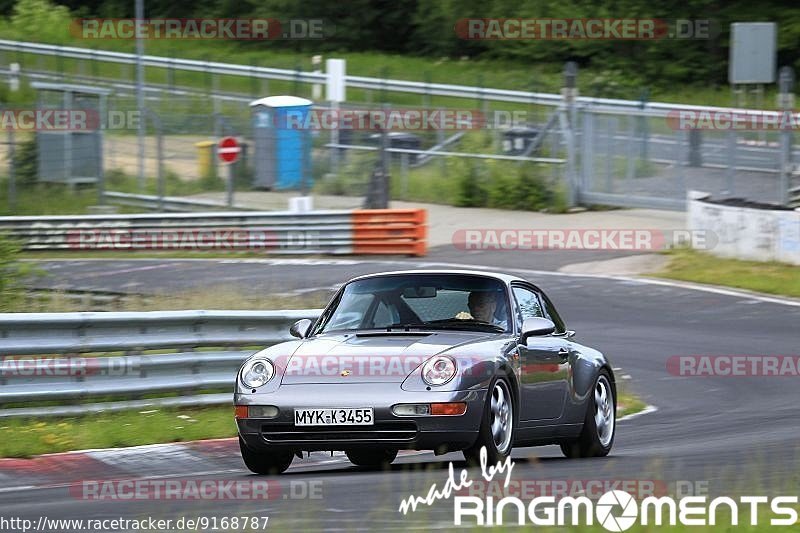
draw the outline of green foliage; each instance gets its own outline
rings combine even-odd
[[[481,180],[476,163],[470,161],[466,169],[456,178],[458,181],[458,194],[454,200],[454,205],[461,207],[483,207],[487,205],[487,192],[484,185]]]
[[[47,0],[19,0],[14,7],[10,20],[11,30],[23,39],[29,39],[34,36],[38,42],[63,43],[70,39],[69,29],[72,22],[72,15],[67,7],[55,4]]]
[[[737,0],[721,3],[716,0],[666,0],[656,3],[639,0],[621,0],[611,4],[588,0],[542,0],[523,2],[516,0],[361,0],[339,3],[322,0],[199,0],[189,5],[163,0],[147,0],[147,16],[153,18],[244,17],[323,20],[324,39],[225,42],[201,41],[149,40],[146,45],[149,54],[227,60],[234,53],[239,63],[265,65],[282,68],[307,68],[310,54],[335,52],[348,55],[348,71],[373,76],[387,74],[393,77],[421,79],[426,69],[416,68],[420,56],[437,59],[436,67],[468,60],[475,69],[487,69],[485,85],[514,88],[531,74],[537,79],[536,90],[558,90],[564,61],[577,61],[581,68],[578,82],[583,94],[595,94],[607,86],[611,97],[638,98],[642,86],[647,85],[656,97],[661,91],[674,92],[676,83],[716,89],[727,84],[727,64],[730,23],[745,21],[778,21],[778,65],[800,66],[800,11],[789,2]],[[676,20],[712,20],[711,38],[632,40],[463,40],[454,31],[459,20],[470,18],[543,18],[585,19],[590,18],[656,19],[667,22],[671,31]],[[70,32],[71,19],[78,17],[133,17],[133,2],[123,0],[61,1],[41,0],[0,0],[0,34],[5,38],[69,44],[133,52],[133,40],[81,40]],[[476,84],[475,79],[446,79],[447,83]],[[375,69],[363,68],[369,62],[377,64]],[[513,70],[496,68],[507,63]],[[400,71],[395,65],[399,59],[403,62]],[[383,60],[368,57],[380,53]],[[504,79],[491,79],[496,72]]]
[[[24,291],[22,283],[23,279],[32,272],[29,266],[19,260],[19,255],[21,251],[21,247],[14,241],[6,236],[0,235],[0,312],[6,312],[17,310],[20,301],[24,296]]]
[[[19,187],[28,187],[32,186],[37,182],[38,170],[38,151],[36,139],[33,135],[18,143],[15,151],[13,165],[14,165],[16,182]]]

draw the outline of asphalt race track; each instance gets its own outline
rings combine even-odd
[[[759,494],[797,494],[800,451],[800,423],[797,416],[798,377],[681,377],[667,372],[667,358],[678,355],[797,355],[800,307],[752,297],[630,280],[518,271],[547,291],[571,329],[577,330],[577,340],[602,349],[611,359],[619,381],[658,410],[619,423],[612,456],[602,459],[566,460],[555,447],[516,449],[512,480],[652,480],[672,488],[680,481],[698,482],[714,495]],[[433,482],[441,486],[447,478],[449,461],[455,461],[456,470],[465,466],[459,453],[438,457],[425,453],[403,455],[389,471],[370,472],[354,467],[345,458],[313,453],[310,460],[297,461],[277,482],[283,485],[321,480],[321,499],[294,498],[287,492],[275,500],[168,501],[94,502],[73,497],[64,487],[0,490],[0,513],[36,519],[40,516],[71,518],[233,516],[269,516],[269,528],[290,531],[318,529],[345,530],[364,529],[403,530],[453,527],[453,501],[443,499],[404,517],[398,510],[401,500],[411,494],[425,496]],[[203,260],[162,260],[50,262],[40,265],[53,274],[47,284],[71,288],[144,292],[232,283],[262,290],[290,291],[336,286],[356,274],[405,268],[436,267],[430,260],[316,260]],[[182,476],[199,479],[253,480],[234,451],[195,471],[186,471]],[[513,272],[511,259],[461,255],[464,262],[498,264]],[[471,478],[480,478],[480,469],[471,469]]]

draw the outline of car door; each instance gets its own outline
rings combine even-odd
[[[520,383],[521,391],[520,414],[521,421],[556,419],[561,416],[564,406],[568,387],[570,344],[563,336],[553,335],[529,337],[527,343],[518,345],[521,367]],[[547,317],[544,311],[542,298],[533,288],[515,283],[512,287],[515,308],[514,313],[518,331],[524,320],[533,317]]]

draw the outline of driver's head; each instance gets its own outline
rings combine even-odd
[[[492,323],[494,319],[494,315],[497,305],[497,297],[494,292],[484,291],[472,291],[468,298],[468,306],[471,314],[474,319]]]

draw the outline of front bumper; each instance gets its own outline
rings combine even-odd
[[[403,391],[397,384],[362,383],[358,384],[321,384],[283,385],[273,393],[235,393],[234,400],[235,405],[273,405],[280,409],[276,418],[249,418],[237,420],[239,434],[250,449],[263,451],[279,449],[298,451],[320,451],[383,447],[393,449],[435,450],[439,452],[459,450],[469,447],[475,442],[484,410],[487,390],[437,392],[433,391],[415,392]],[[373,426],[306,426],[298,427],[294,425],[294,409],[315,408],[360,408],[373,407],[375,422]],[[465,414],[454,416],[396,416],[390,409],[397,404],[418,404],[439,402],[466,402],[467,408]]]

